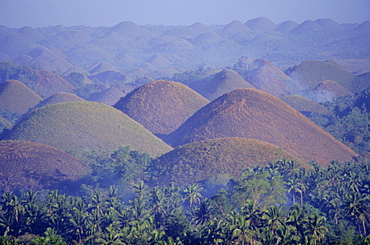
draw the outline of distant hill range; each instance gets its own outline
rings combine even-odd
[[[166,141],[174,147],[188,143],[209,139],[228,137],[240,137],[265,141],[275,145],[284,149],[288,152],[307,161],[316,161],[321,165],[326,166],[334,159],[341,161],[349,161],[358,155],[357,154],[337,140],[287,104],[279,99],[267,93],[254,89],[239,89],[228,93],[213,101],[198,111],[176,130],[167,137]]]

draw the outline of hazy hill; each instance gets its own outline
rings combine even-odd
[[[104,72],[109,71],[117,71],[117,70],[114,66],[109,63],[105,61],[103,61],[101,62],[89,71],[89,73],[93,75]]]
[[[71,93],[65,92],[59,92],[47,98],[36,105],[34,109],[49,105],[55,104],[58,103],[70,102],[77,101],[83,101],[85,100],[76,95]]]
[[[244,79],[256,88],[260,90],[264,91],[276,96],[280,96],[289,94],[294,91],[293,80],[289,77],[283,72],[270,62],[264,59],[257,59],[250,57],[243,57],[238,60],[238,63],[233,67],[238,73],[242,75]]]
[[[27,26],[24,26],[18,30],[18,33],[22,34],[26,36],[33,41],[37,42],[43,40],[44,38],[41,34],[36,31],[31,27]]]
[[[62,150],[69,151],[76,151],[97,149],[103,149],[111,151],[117,149],[120,145],[130,146],[132,150],[138,150],[149,153],[153,156],[158,156],[172,149],[139,124],[120,111],[104,104],[93,102],[81,101],[77,102],[60,103],[46,106],[32,112],[15,125],[11,132],[7,135],[6,139],[19,140],[27,140],[53,146]]]
[[[228,138],[220,138],[190,143],[179,147],[154,160],[153,165],[155,170],[160,173],[154,184],[166,185],[172,182],[180,186],[185,186],[191,183],[202,181],[210,178],[219,179],[227,182],[231,178],[237,179],[240,175],[242,171],[248,167],[258,165],[264,166],[271,162],[277,161],[284,158],[294,160],[301,162],[298,158],[278,147],[269,143],[257,140],[233,137]]]
[[[245,24],[248,28],[256,32],[267,32],[275,30],[277,27],[278,26],[269,19],[265,17],[260,17],[258,18],[252,19],[247,21]]]
[[[323,30],[323,27],[322,27],[317,23],[315,21],[309,20],[307,20],[305,21],[292,30],[291,29],[290,33],[297,34],[310,34],[315,33],[319,31]]]
[[[176,130],[168,136],[167,140],[171,145],[176,146],[207,139],[227,137],[240,137],[265,141],[283,148],[288,152],[307,161],[314,160],[326,167],[332,160],[336,159],[340,161],[348,161],[357,156],[357,154],[337,140],[300,113],[281,100],[265,92],[254,89],[238,89],[224,95],[210,103],[198,111]]]
[[[92,94],[88,99],[90,101],[100,102],[105,104],[111,106],[115,105],[120,99],[126,95],[127,94],[114,86],[111,86],[111,87],[103,91]]]
[[[199,109],[209,103],[209,101],[193,90],[181,83],[169,81],[159,80],[144,85],[136,89],[118,101],[114,106],[141,124],[150,131],[155,134],[168,134],[176,129],[188,118]]]
[[[135,23],[131,21],[124,21],[116,25],[110,29],[110,32],[115,32],[120,34],[126,37],[133,38],[131,39],[136,39],[140,37],[153,35],[149,32],[149,31],[142,28]]]
[[[43,98],[46,98],[56,93],[61,92],[72,92],[75,88],[65,79],[52,72],[45,70],[36,70],[37,80],[30,84],[32,89]]]
[[[285,21],[278,25],[276,29],[275,30],[275,31],[283,33],[286,33],[292,30],[299,25],[299,24],[294,21],[290,20],[286,21]]]
[[[322,19],[317,19],[315,22],[319,24],[322,28],[329,30],[343,30],[344,28],[332,19],[328,18],[324,19],[320,18]]]
[[[333,101],[333,99],[339,97],[347,95],[354,96],[354,94],[350,91],[336,82],[331,80],[327,80],[318,84],[313,90],[314,93],[313,96],[315,100],[316,101],[320,102]]]
[[[24,141],[0,141],[0,192],[9,191],[15,189],[43,189],[52,188],[65,181],[74,181],[81,177],[85,172],[82,161],[53,147],[37,143]]]
[[[226,93],[239,88],[255,88],[251,84],[246,81],[236,72],[230,69],[225,69],[212,76],[202,81],[190,84],[191,87],[196,91],[201,94],[206,98],[210,100],[213,100],[217,98]]]
[[[253,36],[252,31],[245,25],[241,22],[237,20],[235,20],[225,26],[220,32],[221,36],[226,37],[224,38],[238,39],[242,38],[249,37]]]
[[[351,90],[352,84],[356,77],[356,76],[350,73],[337,63],[336,61],[332,60],[318,61],[320,60],[308,60],[302,62],[297,66],[295,66],[287,70],[286,73],[288,75],[296,81],[297,85],[301,85],[303,89],[312,89],[316,87],[320,83],[326,80],[331,80],[336,82],[346,88]]]
[[[299,95],[288,95],[281,97],[282,100],[298,111],[307,116],[309,116],[312,112],[321,114],[325,115],[329,115],[330,111],[328,110],[323,106],[315,102],[314,101]]]
[[[32,108],[40,102],[42,98],[21,82],[16,80],[8,80],[0,83],[0,110],[3,110],[15,113],[22,114],[26,113],[30,108]]]

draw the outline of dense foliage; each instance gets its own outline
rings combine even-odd
[[[318,114],[313,114],[311,119],[317,124],[321,126],[332,135],[355,151],[367,161],[370,159],[370,133],[369,129],[370,119],[370,89],[368,89],[354,97],[346,96],[337,98],[330,102],[323,103],[324,106],[331,111],[330,117]]]
[[[352,163],[340,164],[334,161],[326,170],[315,164],[313,170],[308,171],[297,166],[293,161],[282,160],[263,167],[256,166],[246,169],[238,180],[233,181],[226,187],[210,198],[202,197],[202,187],[195,183],[183,188],[177,187],[172,184],[165,187],[149,187],[141,180],[132,185],[134,196],[130,201],[123,202],[118,188],[111,186],[99,192],[95,189],[83,196],[78,197],[61,193],[57,191],[26,192],[17,195],[11,192],[3,193],[0,204],[0,224],[1,244],[365,244],[369,244],[370,212],[370,165],[366,163]],[[128,148],[122,148],[112,155],[116,162],[124,161]],[[112,162],[110,166],[119,166]],[[112,173],[119,172],[119,167]]]

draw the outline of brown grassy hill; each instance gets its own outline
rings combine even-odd
[[[313,89],[315,100],[319,102],[332,101],[334,98],[343,96],[347,95],[354,96],[354,94],[350,91],[344,87],[335,82],[330,80],[327,80],[320,83]]]
[[[204,96],[206,99],[213,100],[217,98],[226,93],[239,88],[254,88],[253,86],[241,77],[238,73],[233,70],[229,69],[224,69],[211,77],[213,79],[207,79],[203,82],[197,83],[191,86],[193,89]]]
[[[106,90],[93,94],[87,99],[90,101],[100,102],[105,104],[111,106],[115,105],[120,99],[126,95],[127,94],[123,92],[119,89],[113,86],[112,86]]]
[[[10,111],[14,113],[23,114],[27,112],[31,108],[38,104],[43,99],[21,82],[16,80],[8,80],[0,83],[0,110]]]
[[[274,30],[278,32],[284,33],[288,32],[292,30],[299,25],[297,24],[299,23],[294,22],[296,21],[289,20],[287,21],[282,22],[284,23],[279,24],[277,28]]]
[[[159,80],[144,85],[136,89],[118,101],[114,106],[141,124],[150,131],[155,134],[169,134],[177,128],[196,111],[206,105],[209,101],[196,92],[181,83],[169,81]]]
[[[254,31],[259,32],[267,32],[272,31],[276,29],[277,25],[274,23],[269,19],[265,17],[261,17],[253,19],[247,21],[245,24],[248,28]]]
[[[190,143],[179,147],[154,160],[153,166],[160,174],[155,184],[166,185],[171,182],[175,182],[176,185],[185,186],[191,183],[203,181],[212,177],[216,178],[219,177],[238,178],[243,170],[251,166],[259,165],[264,166],[271,162],[277,161],[283,159],[288,159],[295,160],[299,163],[303,162],[293,155],[288,153],[283,149],[269,143],[257,140],[233,137],[228,138],[219,138]]]
[[[348,89],[351,90],[352,84],[356,77],[356,76],[350,73],[346,70],[334,60],[327,60],[323,61],[315,60],[308,60],[302,62],[297,66],[291,68],[286,71],[286,74],[303,85],[301,86],[311,89],[315,88],[318,84],[326,80],[331,80],[336,82]]]
[[[61,92],[70,92],[74,90],[75,89],[68,81],[54,73],[46,70],[38,70],[37,69],[36,74],[38,76],[37,83],[32,85],[32,89],[43,98],[46,98],[56,93]]]
[[[329,115],[330,113],[331,112],[321,105],[315,102],[314,101],[299,95],[287,95],[280,98],[282,99],[282,100],[295,109],[305,115],[312,113],[312,112],[321,114],[325,115]]]
[[[227,137],[240,137],[265,141],[283,148],[288,152],[307,161],[314,160],[326,167],[333,160],[346,161],[351,160],[358,155],[300,113],[281,100],[265,92],[254,89],[239,89],[228,93],[213,101],[198,111],[176,130],[168,136],[167,140],[171,145],[176,146],[207,139]]]
[[[78,151],[88,149],[104,149],[110,151],[117,149],[121,145],[129,145],[131,149],[149,153],[153,156],[158,156],[171,150],[169,146],[155,136],[139,124],[120,111],[114,108],[101,103],[81,101],[77,102],[60,103],[47,106],[38,109],[29,114],[16,124],[6,139],[17,140],[27,140],[53,146],[66,151]]]
[[[243,57],[238,60],[237,66],[237,70],[245,79],[248,82],[256,88],[263,91],[267,92],[275,96],[280,96],[289,94],[294,91],[294,81],[278,68],[270,62],[264,59],[257,59],[250,57]]]
[[[18,189],[40,189],[53,187],[53,185],[66,181],[74,181],[81,177],[85,172],[83,165],[82,160],[76,158],[53,147],[37,143],[24,141],[0,141],[0,192],[8,191]]]
[[[149,58],[146,62],[151,64],[157,67],[158,68],[166,68],[170,66],[171,64],[171,62],[162,55],[160,54],[155,54]]]
[[[49,105],[59,103],[69,102],[78,101],[83,101],[85,100],[76,95],[71,93],[65,92],[59,92],[55,94],[42,101],[37,105],[36,104],[35,109],[38,108]]]

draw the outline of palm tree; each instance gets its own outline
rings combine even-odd
[[[272,235],[275,235],[276,231],[279,227],[284,225],[285,221],[284,220],[283,214],[281,208],[279,208],[275,206],[270,206],[272,207],[268,207],[266,211],[264,213],[263,219],[265,220],[266,224],[269,228],[270,232],[271,230]]]
[[[106,232],[103,233],[103,237],[101,238],[96,239],[95,241],[97,244],[106,245],[126,245],[126,244],[122,239],[124,236],[124,234],[117,231],[111,224],[106,228]]]
[[[328,232],[328,228],[325,226],[326,220],[326,218],[317,214],[318,213],[314,213],[306,222],[306,230],[305,235],[307,235],[309,240],[313,242],[314,245],[321,241],[320,240],[325,238],[326,233]]]
[[[345,202],[345,208],[347,215],[348,215],[353,218],[353,219],[357,224],[361,224],[363,232],[362,233],[359,227],[360,234],[361,232],[365,237],[367,233],[366,226],[366,221],[370,216],[369,210],[370,210],[369,200],[369,196],[362,197],[360,193],[356,192],[353,192],[347,195],[347,199]]]
[[[198,225],[203,225],[209,222],[212,218],[213,210],[212,211],[213,208],[209,200],[208,199],[202,200],[199,205],[199,207],[193,207],[191,210],[191,212],[193,216],[193,219],[198,227]]]
[[[195,183],[188,186],[184,191],[186,193],[186,197],[185,198],[189,200],[190,206],[191,208],[192,206],[192,205],[196,203],[200,203],[200,201],[202,197],[201,193],[200,193],[203,188],[199,187],[198,184]]]

